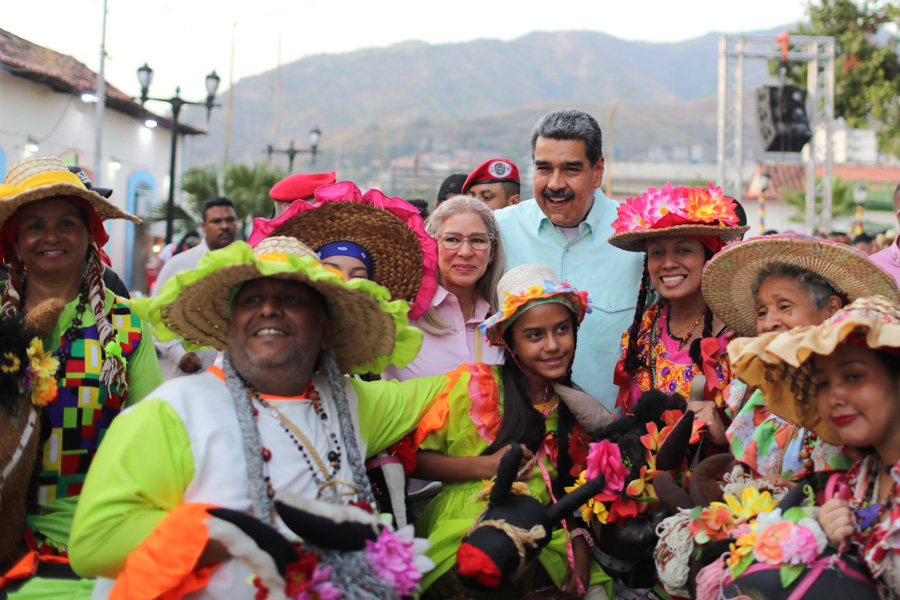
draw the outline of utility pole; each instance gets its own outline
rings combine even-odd
[[[103,0],[103,5],[102,28],[101,39],[100,60],[95,89],[96,97],[96,124],[94,146],[94,163],[93,186],[101,186],[102,178],[102,135],[106,96],[105,69],[105,59],[106,55],[105,48],[107,8],[107,0]]]

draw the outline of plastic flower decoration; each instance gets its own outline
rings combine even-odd
[[[652,188],[640,197],[631,198],[617,207],[617,218],[612,225],[616,233],[645,230],[654,228],[688,223],[727,226],[735,225],[738,221],[735,211],[735,204],[724,197],[722,189],[709,183],[707,187],[688,188],[681,186],[674,188],[668,183],[660,190]]]
[[[366,552],[375,574],[381,579],[389,583],[400,596],[410,595],[416,588],[424,572],[434,568],[434,564],[424,553],[430,545],[427,540],[415,538],[413,526],[408,525],[395,532],[385,527],[375,542],[366,541]]]
[[[37,406],[45,406],[56,398],[57,390],[57,381],[54,376],[58,366],[58,361],[48,352],[44,352],[42,344],[38,338],[34,338],[27,349],[28,365],[26,372],[22,379],[23,384],[27,378],[30,383],[30,389],[32,396],[32,402]],[[28,391],[28,387],[20,384],[20,388],[24,392]]]
[[[761,512],[750,525],[751,531],[739,537],[731,547],[731,554],[726,563],[729,568],[732,579],[736,579],[754,562],[766,564],[779,569],[783,588],[791,585],[801,573],[818,559],[827,546],[827,537],[815,517],[816,509],[810,502],[807,506],[790,508],[782,514],[781,509],[777,509]],[[810,489],[807,494],[813,495]]]
[[[530,301],[564,293],[568,295],[568,300],[574,304],[573,309],[580,313],[591,313],[590,300],[588,292],[584,290],[578,290],[569,284],[564,282],[557,283],[547,280],[543,284],[532,286],[520,294],[510,294],[506,292],[499,311],[482,322],[479,326],[483,334],[487,335],[488,330],[500,322],[505,321],[513,315],[522,307]]]

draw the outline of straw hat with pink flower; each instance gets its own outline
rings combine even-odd
[[[637,252],[646,252],[646,240],[654,237],[682,236],[695,237],[714,252],[726,244],[741,237],[750,227],[739,225],[734,200],[725,196],[721,187],[716,187],[710,182],[707,187],[674,187],[668,182],[661,190],[651,188],[643,195],[629,199],[618,207],[618,218],[611,224],[616,233],[608,239],[611,244],[626,251]]]

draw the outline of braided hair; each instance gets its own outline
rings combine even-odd
[[[21,312],[23,308],[22,298],[24,297],[25,286],[25,282],[23,278],[24,270],[24,266],[17,252],[13,252],[9,258],[9,278],[0,299],[0,314],[4,317],[11,317]]]
[[[109,386],[116,385],[124,388],[126,384],[125,363],[121,357],[108,353],[106,347],[108,343],[118,344],[115,331],[106,316],[105,307],[106,292],[102,279],[103,267],[100,255],[100,248],[95,240],[91,239],[88,246],[87,268],[86,277],[90,307],[96,321],[100,343],[105,355],[100,376],[101,385]]]
[[[629,373],[633,373],[642,367],[646,368],[647,364],[642,357],[637,342],[640,331],[646,305],[646,301],[650,284],[650,279],[648,265],[649,256],[645,252],[643,270],[633,321],[628,330],[628,344],[626,350],[624,361],[625,370]]]

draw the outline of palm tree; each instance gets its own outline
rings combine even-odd
[[[835,177],[832,186],[832,216],[836,217],[853,215],[857,209],[852,197],[852,189],[850,184],[842,181],[839,177]],[[796,223],[801,223],[805,221],[806,201],[806,190],[791,187],[783,189],[782,198],[784,204],[794,208],[797,214],[792,215],[789,220]],[[817,177],[817,181],[821,181],[821,178]]]
[[[229,164],[221,177],[215,166],[189,168],[183,175],[181,188],[187,195],[183,204],[174,206],[174,229],[176,233],[197,228],[202,220],[201,210],[203,204],[207,199],[219,196],[229,197],[235,204],[241,237],[246,238],[252,226],[252,218],[271,216],[273,209],[273,202],[268,194],[271,187],[288,175],[285,171],[260,164],[249,166],[241,164]],[[151,221],[165,221],[166,201],[161,201],[151,211]]]

